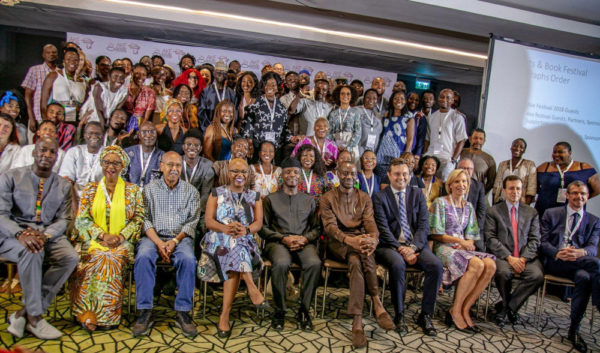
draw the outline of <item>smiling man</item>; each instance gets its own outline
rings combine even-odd
[[[157,136],[157,132],[154,126],[149,120],[142,123],[137,133],[140,144],[126,148],[125,151],[128,155],[130,159],[130,163],[125,177],[128,181],[136,184],[142,187],[152,181],[153,176],[153,172],[158,172],[160,160],[164,152],[156,146]]]
[[[476,127],[473,131],[469,139],[470,147],[462,150],[461,154],[461,158],[468,158],[472,160],[474,164],[473,178],[483,183],[484,185],[486,195],[493,188],[496,176],[496,163],[493,157],[489,154],[483,151],[482,148],[486,140],[486,134],[484,130]]]
[[[34,158],[34,154],[35,144],[31,144],[22,147],[14,158],[11,169],[20,167],[33,165],[35,161]],[[36,135],[38,138],[49,137],[56,140],[57,136],[57,127],[51,120],[44,120],[39,125]],[[65,154],[63,150],[59,148],[56,161],[53,166],[53,172],[57,173],[59,169]]]
[[[56,69],[56,64],[58,57],[57,48],[51,44],[47,44],[43,47],[42,56],[44,63],[30,67],[24,80],[21,85],[25,90],[25,99],[29,120],[29,132],[36,132],[38,125],[44,118],[40,111],[40,102],[42,85],[46,76]]]
[[[198,120],[199,124],[198,128],[204,133],[205,129],[212,123],[215,108],[217,104],[225,99],[230,100],[237,107],[237,102],[236,95],[233,89],[226,86],[227,74],[227,67],[223,61],[217,61],[214,68],[212,84],[203,89],[199,99],[198,112]]]

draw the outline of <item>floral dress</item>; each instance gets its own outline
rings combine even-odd
[[[408,123],[412,118],[405,115],[400,117],[393,117],[384,119],[383,124],[383,135],[377,153],[377,162],[376,173],[382,181],[392,160],[399,157],[401,153],[405,151],[406,147],[407,131]],[[416,139],[413,139],[413,148],[416,143]]]
[[[121,316],[124,271],[127,265],[134,263],[134,245],[140,236],[145,214],[145,209],[141,189],[138,185],[125,182],[125,226],[119,234],[125,238],[125,242],[114,249],[103,250],[95,247],[90,248],[90,242],[104,232],[94,221],[92,215],[92,207],[95,195],[98,190],[99,182],[90,182],[82,192],[72,240],[77,244],[81,245],[81,258],[71,282],[71,298],[73,315],[80,322],[103,326],[119,325]],[[109,223],[110,205],[107,199],[106,210],[107,225]]]
[[[321,154],[323,161],[331,160],[334,164],[336,162],[339,154],[338,146],[332,141],[326,138],[324,143],[323,150],[320,149],[320,146],[317,146],[316,142],[314,137],[310,136],[306,137],[296,145],[290,157],[295,157],[300,147],[307,144],[314,145]]]
[[[281,176],[282,170],[280,167],[271,167],[276,169],[274,169],[271,174],[263,174],[259,166],[258,169],[255,165],[251,165],[251,167],[254,172],[255,177],[253,190],[260,194],[261,198],[265,197],[271,193],[278,191],[279,177]]]
[[[430,215],[430,233],[434,235],[440,235],[444,234],[451,235],[458,238],[475,241],[480,239],[479,228],[474,209],[471,203],[467,202],[465,207],[456,207],[454,212],[452,206],[445,197],[438,197],[433,203]],[[440,258],[443,266],[442,284],[446,285],[450,285],[455,281],[463,276],[466,271],[470,259],[474,257],[495,259],[494,255],[481,252],[461,250],[455,248],[458,244],[441,243],[436,241],[433,248],[434,254]]]
[[[213,282],[222,282],[228,280],[228,272],[252,272],[254,279],[258,277],[263,266],[258,247],[252,234],[248,234],[235,238],[224,233],[209,230],[203,238],[201,246],[203,250],[197,269],[198,278],[204,281]],[[254,206],[261,196],[253,190],[247,190],[239,194],[231,192],[227,186],[220,186],[213,190],[212,195],[217,198],[216,220],[223,224],[229,224],[237,221],[247,228],[254,220]]]
[[[304,192],[312,196],[315,200],[318,206],[320,198],[322,195],[332,189],[334,186],[331,180],[326,176],[319,177],[316,173],[312,172],[312,173],[302,170],[301,173],[302,177],[299,179],[298,186],[298,191]],[[309,188],[306,186],[310,183]]]

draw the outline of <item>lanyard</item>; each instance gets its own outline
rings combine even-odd
[[[374,118],[372,113],[372,111],[370,115],[365,108],[363,105],[362,109],[369,119],[369,121],[371,132],[373,132],[374,128],[374,122],[373,124]]]
[[[317,148],[319,152],[320,153],[322,158],[324,158],[325,142],[327,140],[324,140],[323,144],[323,148],[320,147],[317,138],[313,136],[310,137],[314,140],[314,144]]]
[[[369,179],[367,179],[365,175],[361,173],[362,174],[365,181],[367,191],[370,197],[371,196],[372,196],[374,188],[374,176],[372,175],[370,179],[371,179],[371,185],[369,185]]]
[[[438,129],[438,140],[441,140],[442,128],[445,124],[446,119],[448,116],[451,110],[449,110],[444,117],[441,122]]]
[[[451,195],[449,197],[452,208],[453,213],[455,217],[457,223],[462,233],[460,234],[464,234],[464,230],[467,224],[468,219],[467,218],[467,213],[466,206],[463,210],[462,218],[459,224],[459,219],[457,211]]]
[[[435,182],[435,175],[433,175],[429,185],[426,190],[426,196],[428,200],[429,198],[429,197],[433,183]],[[425,182],[425,181],[423,177],[421,177],[421,181],[422,180],[424,184]]]
[[[140,173],[141,180],[144,184],[145,179],[145,175],[150,163],[150,161],[155,150],[155,148],[154,147],[146,161],[144,161],[144,156],[141,144],[139,147],[140,153],[141,175]]]
[[[223,131],[226,135],[226,136],[229,140],[233,142],[233,138],[232,137],[229,133],[225,127],[221,122],[220,125]]]
[[[87,178],[84,183],[85,184],[86,184],[93,179],[93,174],[96,168],[97,163],[95,162],[97,157],[99,157],[99,152],[96,154],[92,154],[87,151],[84,151],[84,157],[86,170],[88,174]]]
[[[241,206],[242,207],[243,194],[241,192],[237,200],[234,199],[233,193],[229,187],[227,187],[227,192],[228,190],[232,202],[235,202],[234,207],[234,212],[238,210]]]
[[[270,116],[270,126],[271,126],[270,130],[272,130],[274,118],[275,118],[275,112],[276,102],[277,98],[275,96],[273,102],[273,107],[271,108],[267,99],[263,95],[263,99],[266,105],[269,110]]]
[[[273,171],[274,167],[272,164],[271,169],[271,173],[267,176],[264,172],[264,168],[263,170],[262,164],[259,163],[260,170],[263,178],[264,181],[265,179],[265,185],[267,186],[267,190],[271,190],[272,183],[273,179]]]
[[[379,113],[383,115],[382,110],[383,106],[383,102],[384,100],[382,96],[381,101],[381,103],[377,105],[377,106]]]
[[[221,102],[225,97],[226,90],[227,86],[224,84],[222,92],[222,96],[220,95],[217,87],[216,82],[213,82],[213,84],[215,91],[216,94],[219,102]]]
[[[199,163],[199,159],[197,162],[192,170],[192,171],[189,178],[190,180],[189,179],[188,181],[187,170],[187,163],[184,159],[183,164],[183,171],[184,177],[186,182],[190,182],[191,178],[192,180]]]
[[[108,143],[108,134],[105,134],[104,139],[104,141],[103,146],[105,147],[109,146]],[[113,145],[117,142],[117,138],[115,138],[113,142],[109,145]]]
[[[105,195],[105,199],[106,199],[109,205],[109,207],[112,207],[112,200],[107,190],[103,179],[100,183],[100,187],[101,187]]]
[[[574,234],[578,229],[580,226],[584,216],[584,212],[582,209],[582,214],[579,219],[578,221],[573,228],[571,232],[568,225],[569,216],[567,211],[566,213],[565,230],[565,234],[566,234],[569,241],[570,243],[572,240],[572,238]]]
[[[320,108],[322,107],[321,104],[323,104],[319,101],[315,101],[315,108],[317,111],[317,118],[321,117],[325,117],[323,113]]]
[[[345,121],[347,117],[348,113],[350,109],[350,107],[347,108],[345,113],[342,118],[342,110],[340,106],[339,110],[339,114],[340,130],[343,130],[343,124]]]
[[[306,191],[309,195],[311,192],[311,186],[313,174],[313,172],[311,169],[310,176],[307,180],[306,175],[307,174],[303,171],[302,170],[302,174],[304,178],[305,182],[307,186],[306,189]]]
[[[556,164],[556,167],[558,171],[560,176],[561,188],[564,188],[564,174],[570,169],[573,164],[574,161],[572,159],[571,161],[564,171],[564,173],[561,169],[559,165],[560,164]]]
[[[523,158],[522,157],[513,169],[512,163],[512,159],[513,158],[509,159],[509,170],[510,174],[511,174],[515,173],[512,171],[517,171],[517,170],[521,164],[523,160]]]

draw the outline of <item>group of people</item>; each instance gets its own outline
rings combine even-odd
[[[0,256],[16,263],[26,305],[9,317],[9,333],[22,338],[26,329],[41,339],[58,338],[62,334],[42,318],[48,306],[68,277],[74,317],[86,330],[109,329],[120,324],[124,273],[133,270],[139,315],[132,329],[134,336],[147,334],[151,327],[154,289],[157,284],[157,262],[173,265],[176,275],[176,325],[190,338],[198,334],[191,316],[196,279],[223,284],[223,303],[217,328],[220,338],[231,335],[230,311],[242,279],[251,302],[259,309],[272,310],[272,329],[283,330],[286,316],[286,285],[292,262],[301,267],[301,289],[296,318],[302,330],[313,330],[309,308],[319,282],[323,258],[348,263],[350,290],[347,313],[353,317],[351,340],[356,348],[367,344],[362,322],[365,289],[371,297],[378,326],[404,335],[407,331],[404,314],[405,270],[410,266],[424,271],[423,298],[417,322],[426,335],[435,336],[433,310],[440,288],[457,285],[454,299],[444,321],[458,330],[481,331],[469,314],[473,304],[494,278],[502,300],[496,304],[497,324],[518,323],[521,305],[542,284],[544,272],[575,280],[569,338],[579,351],[587,348],[578,330],[590,296],[594,306],[600,308],[600,261],[597,257],[600,220],[584,209],[587,199],[600,193],[598,175],[591,165],[573,160],[569,143],[560,141],[553,147],[552,160],[539,166],[523,157],[528,144],[519,137],[510,146],[511,158],[498,164],[483,150],[486,134],[477,127],[468,137],[463,114],[456,109],[457,93],[447,88],[440,91],[435,105],[435,92],[407,93],[404,83],[398,80],[388,101],[383,96],[387,82],[377,77],[363,94],[362,82],[327,79],[323,72],[316,73],[312,92],[307,90],[310,72],[285,72],[280,63],[264,69],[260,81],[251,71],[242,71],[238,62],[196,65],[193,56],[186,54],[180,60],[181,75],[176,78],[160,57],[144,57],[134,66],[128,58],[112,62],[105,56],[96,59],[95,75],[77,44],[69,42],[62,51],[63,66],[57,65],[57,49],[50,44],[43,48],[44,63],[31,68],[24,83],[28,128],[22,122],[17,92],[7,91],[0,100]],[[380,300],[378,264],[389,272],[393,309],[393,319]],[[272,307],[256,285],[265,257],[272,263]],[[49,259],[49,269],[42,274],[44,259]],[[512,279],[520,280],[512,290]]]

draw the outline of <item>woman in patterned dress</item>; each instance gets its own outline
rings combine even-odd
[[[361,116],[359,112],[356,108],[351,106],[356,100],[356,93],[353,87],[346,84],[336,87],[332,94],[332,96],[338,108],[331,110],[327,118],[330,126],[330,130],[327,137],[335,142],[339,150],[348,150],[352,156],[352,162],[355,163],[359,161],[359,144],[362,134],[362,129]]]
[[[326,138],[329,131],[329,121],[324,117],[320,117],[315,121],[314,128],[314,136],[307,136],[296,145],[290,157],[295,157],[297,154],[300,147],[306,144],[310,144],[316,147],[319,151],[326,167],[329,169],[335,168],[339,153],[336,143]]]
[[[263,141],[259,147],[259,162],[256,164],[251,166],[255,176],[254,181],[254,186],[253,190],[259,193],[261,197],[261,199],[273,192],[277,191],[278,187],[278,180],[281,174],[282,170],[280,167],[273,165],[273,161],[275,154],[275,145],[270,141]]]
[[[450,173],[445,186],[448,196],[440,197],[433,202],[430,218],[430,234],[434,241],[433,251],[441,260],[444,267],[442,281],[443,285],[450,285],[458,279],[454,302],[446,316],[446,325],[455,325],[458,330],[462,331],[466,330],[476,333],[480,332],[479,328],[473,324],[469,313],[472,306],[491,280],[496,272],[495,257],[490,254],[475,251],[474,241],[480,239],[479,228],[473,206],[465,200],[470,184],[470,179],[466,171],[462,169],[456,169]]]
[[[253,234],[261,230],[263,217],[262,202],[259,194],[249,188],[249,167],[246,161],[237,157],[229,162],[229,184],[218,187],[213,190],[207,201],[205,220],[208,231],[201,242],[203,251],[198,266],[197,274],[201,280],[211,282],[223,282],[223,304],[218,326],[218,336],[227,338],[231,332],[229,317],[231,307],[241,280],[245,282],[248,289],[248,294],[253,304],[260,309],[268,309],[269,305],[255,284],[253,279],[258,277],[262,268],[262,261]]]
[[[72,240],[81,245],[81,260],[74,275],[71,295],[73,315],[83,328],[91,332],[98,328],[110,329],[119,325],[121,318],[123,283],[124,272],[128,263],[134,263],[134,246],[140,235],[145,213],[141,189],[138,185],[123,181],[120,174],[129,164],[129,157],[119,146],[113,145],[105,148],[100,155],[100,161],[104,177],[100,182],[91,182],[85,188],[81,197]]]
[[[314,197],[318,207],[320,196],[333,188],[333,184],[329,178],[327,178],[325,166],[318,150],[312,144],[307,144],[300,147],[296,156],[302,166],[301,177],[298,184],[298,191],[306,193]]]

